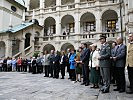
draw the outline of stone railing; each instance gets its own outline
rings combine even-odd
[[[40,13],[40,10],[44,11],[42,12],[41,13],[47,13],[56,12],[57,11],[56,8],[59,7],[60,9],[60,11],[71,10],[76,8],[76,5],[79,5],[78,8],[85,8],[97,5],[97,4],[96,0],[92,0],[92,1],[81,2],[79,3],[67,4],[59,6],[46,7],[46,8],[41,9],[39,8],[35,9],[35,15],[39,15]],[[115,1],[109,0],[111,1],[105,1],[104,5],[105,4],[109,4],[112,3],[110,4],[114,3],[118,3],[118,0],[113,0]],[[32,16],[33,10],[29,10],[27,13],[27,16]]]
[[[91,1],[81,2],[79,3],[79,7],[82,8],[93,6],[94,6],[96,1],[94,0],[95,1]]]
[[[61,6],[61,11],[66,10],[72,9],[75,8],[75,4],[69,4],[67,5],[61,5],[60,8]]]
[[[43,37],[43,41],[45,42],[56,41],[64,41],[73,40],[78,41],[76,40],[80,41],[85,40],[89,40],[87,39],[91,40],[95,39],[98,40],[100,35],[102,34],[106,35],[107,38],[111,40],[111,39],[115,39],[117,37],[121,35],[121,33],[119,32],[110,32],[98,33],[94,32],[96,33],[89,33],[85,34],[87,33],[81,34],[76,34],[74,33],[70,35],[65,35],[51,36],[47,36]]]
[[[26,55],[31,52],[31,50],[32,46],[27,47],[25,50],[24,48],[25,55]]]

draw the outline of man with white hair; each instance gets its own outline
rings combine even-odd
[[[125,92],[125,71],[126,57],[126,45],[123,44],[123,38],[119,37],[116,39],[117,44],[115,52],[115,57],[114,55],[113,59],[115,62],[115,69],[117,73],[116,74],[116,80],[117,88],[113,90],[115,91],[119,91],[119,93]]]

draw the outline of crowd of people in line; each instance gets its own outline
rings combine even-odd
[[[72,81],[77,82],[81,82],[81,85],[89,86],[91,82],[92,86],[89,88],[93,88],[95,89],[100,88],[101,93],[108,93],[110,90],[110,83],[115,84],[112,86],[116,86],[117,87],[113,90],[115,91],[119,91],[119,93],[121,93],[125,92],[126,87],[125,72],[125,66],[128,70],[128,75],[130,86],[127,87],[129,88],[126,92],[126,93],[131,94],[133,93],[133,33],[130,33],[128,37],[129,43],[127,47],[123,42],[123,38],[119,37],[116,40],[116,42],[113,42],[111,46],[110,46],[106,40],[106,36],[105,35],[101,35],[99,40],[101,43],[101,48],[97,48],[97,45],[95,44],[90,45],[88,49],[87,44],[83,43],[78,49],[77,51],[73,49],[68,49],[67,52],[63,51],[60,52],[52,50],[51,50],[49,54],[48,51],[44,51],[44,55],[42,56],[38,55],[38,57],[32,57],[29,59],[23,58],[23,59],[19,57],[18,59],[12,58],[10,58],[0,59],[0,71],[11,71],[26,72],[28,71],[34,74],[40,73],[44,73],[45,77],[59,78],[61,72],[61,79],[64,79],[66,75],[66,72],[68,72],[69,78]]]

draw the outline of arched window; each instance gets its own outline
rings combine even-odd
[[[25,48],[29,47],[30,45],[30,38],[31,34],[29,33],[28,32],[25,36]]]

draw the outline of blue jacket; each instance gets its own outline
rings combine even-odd
[[[71,55],[69,59],[70,67],[70,69],[75,69],[75,63],[76,53],[75,53]]]

